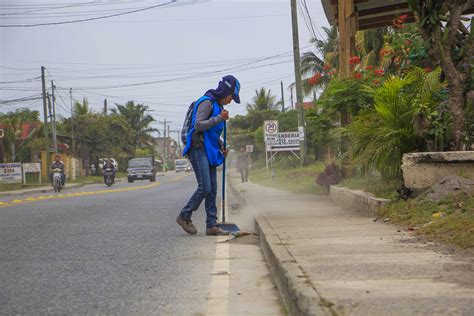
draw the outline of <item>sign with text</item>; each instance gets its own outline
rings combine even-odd
[[[264,130],[265,140],[268,137],[276,136],[278,133],[278,121],[272,120],[268,120],[270,121],[264,121]]]
[[[300,132],[283,132],[277,134],[275,138],[266,142],[268,152],[269,151],[300,151]]]
[[[37,173],[41,172],[41,164],[39,163],[23,163],[23,169],[25,173]]]
[[[4,164],[0,164],[0,182],[3,183],[21,183],[22,181],[22,164],[20,163],[2,163]]]

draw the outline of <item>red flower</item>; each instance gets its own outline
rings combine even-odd
[[[316,72],[315,75],[312,76],[308,81],[308,82],[310,85],[314,85],[318,83],[320,78],[322,77],[322,74],[318,72]]]
[[[351,65],[355,65],[360,63],[360,58],[357,56],[352,56],[351,58],[350,56],[349,62]]]
[[[378,76],[382,76],[384,74],[384,70],[382,69],[377,69],[379,70],[375,70],[375,74]]]
[[[378,86],[380,84],[380,80],[374,80],[373,83],[374,85]]]
[[[354,77],[359,80],[360,79],[362,78],[362,73],[358,72],[354,74]]]
[[[323,68],[324,71],[326,71],[330,69],[332,67],[329,65],[325,65]]]
[[[408,14],[403,14],[405,15],[402,15],[398,18],[403,22],[408,18]]]
[[[372,70],[373,68],[373,66],[369,66],[371,65],[368,66],[364,69],[368,70]]]

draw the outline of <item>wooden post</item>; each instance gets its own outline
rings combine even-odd
[[[338,15],[339,37],[339,74],[340,78],[347,78],[351,70],[349,62],[350,57],[355,53],[355,33],[357,25],[356,24],[356,15],[354,9],[354,0],[338,0]]]

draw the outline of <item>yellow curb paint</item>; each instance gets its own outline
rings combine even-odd
[[[149,185],[118,189],[109,190],[91,191],[73,193],[65,194],[53,195],[41,196],[34,198],[31,197],[24,200],[13,200],[9,202],[0,202],[0,207],[6,207],[20,204],[29,203],[36,201],[46,200],[51,199],[62,199],[71,197],[75,197],[96,195],[122,192],[129,191],[133,191],[142,189],[146,189],[154,187],[160,185],[159,181]]]

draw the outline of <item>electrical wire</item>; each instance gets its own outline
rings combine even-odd
[[[49,26],[54,25],[69,24],[83,22],[98,20],[127,15],[139,12],[141,12],[157,8],[162,7],[168,6],[177,2],[177,0],[172,0],[165,3],[152,6],[133,10],[125,12],[112,14],[101,16],[75,20],[56,22],[30,24],[3,25],[0,25],[0,27],[4,28],[21,27],[26,27]]]

